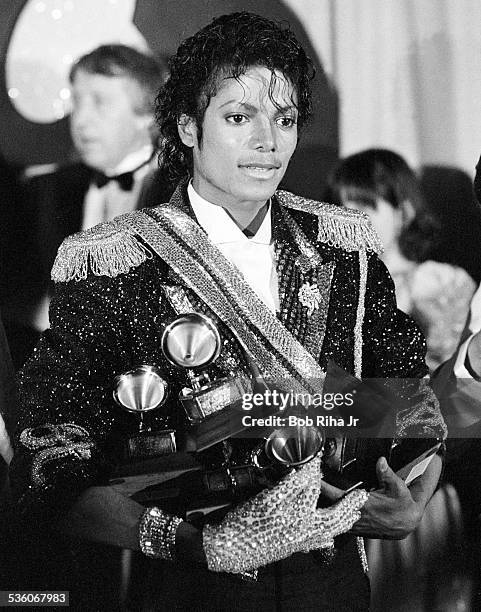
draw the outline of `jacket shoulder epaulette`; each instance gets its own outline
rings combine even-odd
[[[335,205],[304,198],[283,190],[279,190],[275,193],[281,205],[291,209],[301,211],[316,216],[318,220],[317,240],[347,251],[354,251],[362,249],[370,250],[378,254],[383,251],[382,244],[367,215],[362,212]]]
[[[66,238],[59,248],[51,273],[52,280],[56,282],[64,282],[85,280],[89,275],[114,277],[127,272],[145,262],[151,255],[149,251],[142,243],[134,232],[130,231],[126,217],[140,213],[135,212],[126,214],[111,221],[101,223],[89,229],[74,234]]]

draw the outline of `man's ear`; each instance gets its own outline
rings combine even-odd
[[[403,225],[406,225],[412,221],[416,215],[415,209],[411,201],[406,199],[401,204],[401,208],[403,221]]]
[[[177,125],[180,138],[184,145],[192,148],[197,141],[197,128],[195,120],[191,117],[185,114],[182,114],[179,119]]]
[[[155,121],[153,114],[150,113],[138,114],[136,118],[137,125],[140,131],[150,132]]]

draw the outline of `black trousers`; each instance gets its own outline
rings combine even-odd
[[[355,538],[344,536],[337,539],[336,550],[328,562],[322,553],[316,552],[305,554],[300,553],[262,569],[256,582],[246,581],[234,575],[214,573],[200,567],[149,561],[143,558],[135,578],[136,582],[128,603],[128,610],[161,611],[218,612],[224,611],[261,612],[362,612],[369,610],[369,583],[360,561]]]
[[[260,569],[257,582],[246,581],[234,575],[211,572],[197,565],[153,561],[139,553],[134,553],[127,599],[122,596],[120,549],[80,541],[75,546],[51,535],[41,544],[7,529],[8,533],[1,534],[0,559],[0,588],[18,590],[65,590],[70,592],[70,610],[82,612],[124,611],[141,612],[151,611],[226,612],[234,611],[243,612],[366,612],[369,608],[370,589],[367,577],[363,570],[354,537],[342,536],[336,539],[336,548],[329,560],[322,552],[300,553],[282,561]]]

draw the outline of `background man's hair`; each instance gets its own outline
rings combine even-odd
[[[90,74],[97,74],[109,77],[127,77],[138,84],[141,94],[135,110],[140,114],[153,112],[155,105],[155,99],[159,89],[166,77],[166,71],[161,62],[152,57],[126,45],[117,44],[101,45],[89,53],[79,58],[73,65],[70,71],[69,80],[73,82],[78,71],[81,70]]]
[[[241,12],[218,17],[194,35],[183,42],[169,62],[170,76],[157,97],[156,118],[162,135],[162,163],[166,168],[173,183],[192,171],[192,150],[184,145],[180,139],[177,127],[179,119],[183,113],[196,121],[198,137],[201,143],[203,118],[211,98],[215,95],[220,81],[226,77],[240,78],[251,66],[259,65],[281,73],[294,85],[297,95],[298,125],[300,129],[311,115],[311,93],[310,82],[314,75],[312,63],[287,24],[277,24],[268,19],[251,13]],[[271,79],[269,95],[275,105],[273,93],[276,79]]]

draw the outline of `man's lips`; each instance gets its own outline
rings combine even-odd
[[[278,169],[282,166],[279,162],[259,162],[253,161],[251,162],[244,162],[239,164],[239,167],[253,169],[269,170]]]
[[[81,145],[85,146],[94,145],[98,143],[98,138],[87,136],[82,136],[78,137],[77,142]]]

